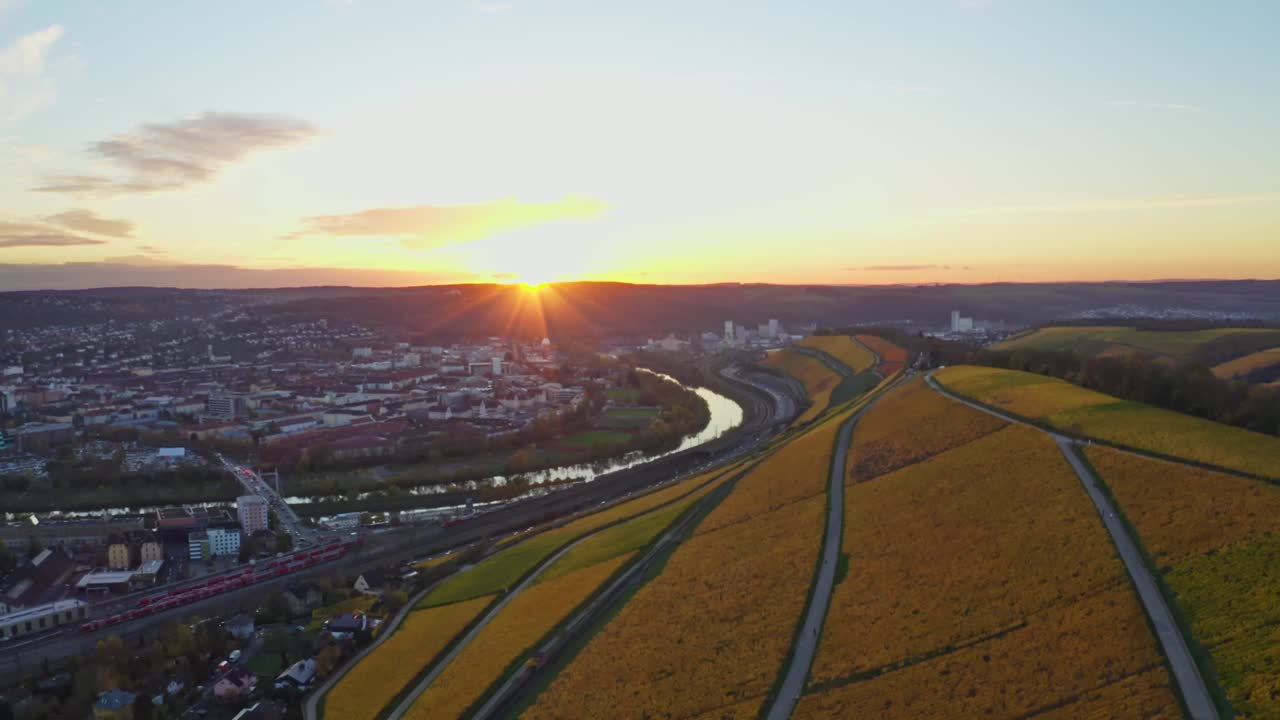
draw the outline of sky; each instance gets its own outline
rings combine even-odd
[[[245,2],[0,0],[0,290],[138,285],[229,287],[609,280],[662,283],[749,282],[858,284],[1146,280],[1173,278],[1280,278],[1280,3],[1268,1],[812,0],[802,3],[707,0],[604,2],[598,0],[284,0]]]

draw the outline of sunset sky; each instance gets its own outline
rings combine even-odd
[[[247,2],[0,0],[0,289],[148,284],[197,287],[599,279],[645,282],[873,283],[1280,277],[1280,3],[967,0],[855,2],[464,0],[279,0]]]

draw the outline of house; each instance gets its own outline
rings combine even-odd
[[[136,697],[133,693],[117,688],[113,688],[99,694],[93,706],[92,715],[95,720],[133,720],[133,705]]]
[[[256,675],[243,668],[234,668],[214,684],[213,693],[216,697],[227,699],[243,697],[252,692],[256,685]]]
[[[255,633],[255,624],[253,618],[247,615],[241,614],[228,619],[224,624],[225,630],[233,637],[237,639],[244,640],[249,638]]]
[[[350,613],[346,613],[332,618],[327,624],[326,629],[333,635],[352,634],[367,629],[367,617],[363,615],[357,615]]]
[[[293,686],[300,688],[306,687],[314,679],[316,671],[316,661],[310,658],[296,662],[278,676],[275,683],[277,687]]]
[[[324,599],[322,590],[315,583],[305,582],[297,582],[286,587],[282,594],[289,605],[291,615],[296,616],[303,615],[321,606]]]
[[[0,587],[0,614],[10,613],[29,607],[58,599],[64,595],[65,587],[58,587],[65,584],[75,565],[73,559],[61,548],[44,549],[31,560],[20,566],[5,579],[4,585]]]
[[[381,595],[386,582],[385,573],[380,569],[375,569],[363,573],[357,576],[353,586],[354,590],[360,593],[368,595]]]

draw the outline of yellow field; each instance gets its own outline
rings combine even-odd
[[[840,376],[829,368],[821,361],[805,355],[783,349],[769,354],[763,364],[783,372],[795,378],[802,383],[812,404],[795,422],[799,424],[803,424],[815,418],[827,408],[831,393],[840,382]]]
[[[822,491],[829,469],[829,459],[836,430],[851,411],[845,411],[790,442],[741,478],[731,494],[696,529],[693,536],[676,549],[660,575],[642,587],[539,696],[525,718],[704,717],[755,717],[778,674],[805,603],[821,541],[826,500]]]
[[[852,450],[848,457],[848,479],[867,480],[961,445],[1004,427],[1007,423],[989,414],[978,411],[947,399],[927,387],[921,379],[915,379],[882,398],[861,417],[854,431]]]
[[[1194,331],[1156,331],[1117,326],[1059,326],[1039,329],[993,346],[993,350],[1014,350],[1022,348],[1031,348],[1051,350],[1071,350],[1091,356],[1117,345],[1130,347],[1135,351],[1164,355],[1178,359],[1188,359],[1205,344],[1228,336],[1279,335],[1276,330],[1261,328],[1218,328]]]
[[[1030,373],[982,367],[958,366],[939,371],[935,376],[941,384],[952,391],[1023,417],[1034,418],[1065,431],[1143,450],[1269,477],[1280,477],[1274,458],[1280,457],[1280,438],[1250,431],[1154,407],[1123,401],[1051,378]]]
[[[1158,565],[1180,562],[1269,532],[1280,531],[1280,488],[1253,480],[1139,456],[1100,446],[1086,448],[1086,457],[1109,486],[1117,502],[1139,533],[1143,543]]]
[[[412,612],[406,617],[401,627],[373,652],[350,670],[327,695],[324,702],[324,716],[337,720],[371,720],[464,628],[493,600],[492,596],[476,598],[465,602]]]
[[[1280,348],[1274,348],[1250,354],[1218,365],[1213,368],[1214,375],[1228,379],[1246,375],[1251,372],[1280,364]]]
[[[635,553],[626,553],[530,587],[518,595],[487,625],[474,638],[413,704],[405,717],[414,720],[457,718],[482,695],[510,664],[532,648],[534,644],[568,615]]]
[[[596,513],[585,516],[557,528],[542,532],[493,554],[473,567],[443,581],[418,604],[423,607],[453,603],[461,600],[504,590],[557,549],[576,538],[617,521],[640,514],[688,493],[724,470],[716,469]]]
[[[835,590],[810,680],[819,690],[802,702],[796,717],[1011,717],[1057,706],[1075,707],[1077,717],[1101,706],[1084,702],[1089,695],[1122,696],[1127,704],[1176,713],[1177,705],[1142,612],[1094,508],[1051,439],[1035,429],[1011,425],[940,455],[847,489],[844,552],[850,556],[848,576]],[[1157,669],[1153,682],[1121,683]]]
[[[1280,488],[1264,483],[1134,455],[1096,446],[1088,449],[1086,455],[1110,488],[1120,508],[1131,521],[1190,622],[1194,636],[1209,650],[1220,680],[1239,717],[1280,717]]]
[[[848,336],[841,335],[823,336],[814,335],[805,338],[796,344],[826,353],[850,369],[855,374],[869,369],[875,362],[874,356]]]

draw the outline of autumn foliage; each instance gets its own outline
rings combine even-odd
[[[866,349],[853,340],[850,336],[842,335],[815,335],[804,338],[797,345],[825,353],[848,368],[854,373],[859,373],[870,368],[875,363],[875,357]]]
[[[1053,710],[1063,717],[1084,717],[1122,707],[1135,709],[1135,716],[1177,716],[1178,705],[1141,609],[1093,506],[1056,446],[1044,433],[1022,426],[1008,426],[847,490],[844,551],[849,557],[848,574],[835,590],[810,679],[812,693],[803,699],[794,717],[952,718],[1029,716]],[[909,434],[904,454],[927,458],[934,431]],[[904,391],[906,411],[916,410],[913,386]],[[887,412],[894,412],[893,395],[882,401]],[[965,415],[943,412],[949,423]],[[908,445],[919,434],[922,448]],[[855,448],[861,440],[861,426],[854,435]]]
[[[887,377],[904,368],[908,360],[906,350],[883,338],[873,335],[859,334],[854,337],[875,353],[880,356],[881,360],[877,369],[883,377]]]
[[[827,409],[832,392],[840,382],[840,376],[821,361],[806,355],[784,349],[770,354],[763,364],[783,372],[793,377],[802,384],[811,403],[810,407],[796,420],[796,424],[803,424],[815,418]]]
[[[858,481],[868,480],[961,445],[1005,427],[1007,423],[991,415],[949,400],[928,388],[922,380],[916,378],[882,398],[863,415],[854,431],[854,443],[848,457],[848,477]]]
[[[1280,717],[1280,488],[1261,482],[1095,446],[1087,449],[1087,457],[1107,484],[1121,509],[1133,524],[1191,626],[1192,634],[1212,657],[1217,676],[1238,717]]]

